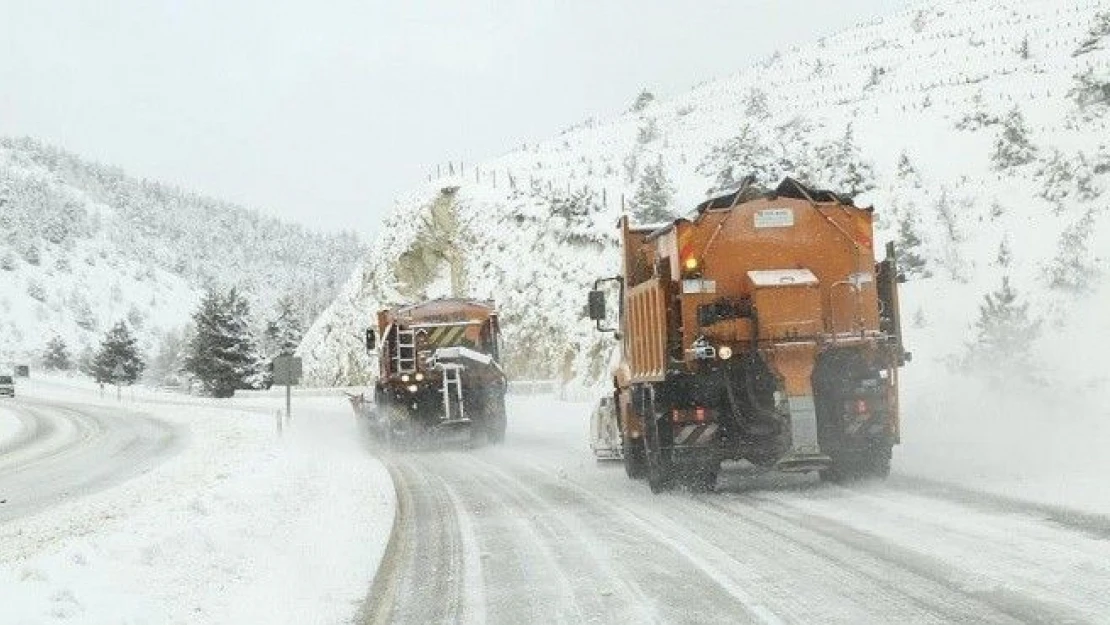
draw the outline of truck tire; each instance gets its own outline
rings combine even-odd
[[[671,462],[665,457],[659,442],[658,426],[657,422],[649,425],[649,434],[645,438],[647,465],[647,479],[649,487],[652,493],[659,493],[673,489],[675,485],[675,477]]]
[[[647,470],[644,445],[642,440],[637,440],[624,437],[622,442],[623,462],[626,474],[631,479],[642,479],[646,476]]]

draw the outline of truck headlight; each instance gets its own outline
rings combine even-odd
[[[719,357],[723,360],[729,360],[733,355],[733,351],[731,347],[726,345],[727,346],[722,346],[717,349],[717,353]]]
[[[402,374],[401,379],[402,383],[406,383],[410,381],[410,376],[407,374]]]
[[[407,386],[407,390],[411,393],[415,393],[417,392],[419,387],[415,384],[411,384]]]
[[[417,382],[419,382],[423,380],[425,375],[421,372],[417,372],[414,377]]]

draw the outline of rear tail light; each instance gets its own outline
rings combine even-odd
[[[678,408],[672,409],[671,417],[673,423],[704,423],[709,420],[710,414],[707,408],[701,406],[692,408]]]

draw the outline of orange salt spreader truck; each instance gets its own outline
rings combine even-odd
[[[682,483],[696,489],[712,489],[722,461],[744,459],[755,465],[793,472],[818,471],[825,480],[888,475],[893,445],[899,442],[898,370],[909,358],[901,339],[898,297],[899,275],[890,243],[883,261],[875,263],[871,208],[861,208],[834,192],[812,190],[789,177],[770,193],[746,185],[736,192],[701,203],[692,218],[654,226],[635,226],[622,216],[623,274],[597,282],[589,298],[589,313],[600,331],[616,332],[622,354],[613,376],[612,418],[618,421],[626,473],[633,478],[646,477],[654,493]],[[616,327],[602,327],[610,320],[605,305],[615,286],[620,293]]]
[[[378,356],[379,375],[375,386],[373,420],[389,443],[402,445],[428,439],[438,432],[461,430],[469,432],[471,440],[485,440],[494,444],[503,442],[506,429],[505,397],[507,382],[499,361],[500,337],[499,316],[493,302],[461,298],[441,298],[379,311],[377,328],[366,329],[366,348]]]

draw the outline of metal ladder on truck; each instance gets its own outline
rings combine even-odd
[[[410,373],[415,371],[416,357],[415,331],[410,329],[398,329],[397,338],[397,348],[394,357],[395,370],[400,373]]]
[[[444,423],[459,422],[467,422],[463,400],[462,383],[462,371],[466,368],[462,365],[451,363],[439,363],[439,368],[443,371],[441,392],[443,396],[444,412]],[[452,403],[452,393],[457,407],[457,415],[453,415],[451,407]]]

